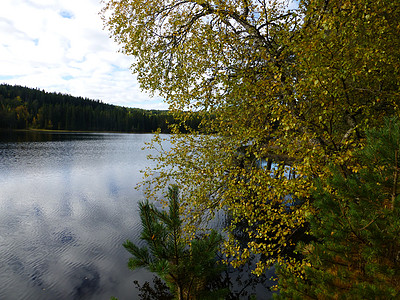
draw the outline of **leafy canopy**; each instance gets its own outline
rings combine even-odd
[[[232,233],[226,244],[226,252],[235,258],[232,263],[238,265],[246,261],[251,252],[261,254],[261,259],[255,271],[259,274],[277,260],[288,264],[301,258],[293,252],[296,243],[307,238],[307,215],[314,213],[311,194],[315,176],[324,179],[330,174],[328,164],[336,164],[343,174],[361,168],[353,156],[354,150],[363,146],[366,129],[380,123],[384,116],[398,114],[399,98],[399,30],[400,11],[398,1],[381,0],[369,2],[361,1],[315,0],[301,1],[298,9],[289,10],[285,1],[239,0],[190,0],[186,1],[150,0],[108,0],[101,15],[111,35],[121,46],[123,52],[134,57],[133,71],[137,74],[142,87],[162,95],[178,115],[184,111],[195,111],[203,115],[202,131],[188,135],[172,135],[172,149],[158,156],[158,168],[146,172],[149,182],[148,195],[153,196],[173,179],[182,191],[181,207],[187,219],[186,232],[193,233],[204,218],[211,218],[217,212],[224,209],[231,218],[229,233],[240,223],[249,240],[245,243],[239,242]],[[154,147],[161,140],[156,137]]]

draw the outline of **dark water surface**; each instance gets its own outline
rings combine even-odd
[[[145,142],[151,140],[151,135],[123,134],[74,134],[68,133],[58,134],[20,132],[16,133],[0,133],[0,299],[109,299],[112,295],[121,299],[136,299],[137,292],[132,284],[133,280],[150,280],[153,276],[143,271],[132,271],[127,268],[129,253],[121,245],[127,238],[136,241],[140,230],[137,203],[144,198],[143,192],[133,189],[143,176],[139,171],[152,163],[145,159],[148,152],[141,150]]]

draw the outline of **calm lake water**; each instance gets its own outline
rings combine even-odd
[[[150,141],[152,135],[122,134],[59,134],[19,132],[11,134],[0,133],[0,299],[109,299],[112,295],[121,299],[136,299],[137,292],[132,282],[137,279],[142,282],[152,279],[152,275],[141,270],[132,271],[127,268],[129,253],[121,246],[127,238],[137,242],[140,229],[137,202],[144,199],[143,193],[133,188],[142,178],[140,170],[152,163],[145,158],[148,152],[141,150],[145,142]]]

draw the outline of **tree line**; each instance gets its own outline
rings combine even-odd
[[[169,133],[169,125],[177,123],[174,117],[166,111],[158,110],[147,110],[136,108],[128,108],[104,103],[99,100],[95,100],[58,93],[50,93],[39,89],[1,84],[0,87],[0,128],[5,129],[36,129],[59,130],[88,131],[107,131],[140,133],[153,132],[160,128],[163,133]],[[187,124],[190,128],[196,128],[200,120],[196,117],[191,119]]]

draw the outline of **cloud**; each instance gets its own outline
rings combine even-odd
[[[101,4],[96,0],[83,0],[79,1],[61,0],[5,0],[0,11],[0,81],[9,84],[15,84],[57,92],[101,100],[108,103],[130,107],[155,108],[166,109],[167,105],[158,97],[152,98],[146,93],[141,90],[135,76],[129,69],[133,59],[118,53],[118,46],[108,37],[108,33],[102,30],[103,25],[98,13],[101,9]]]

